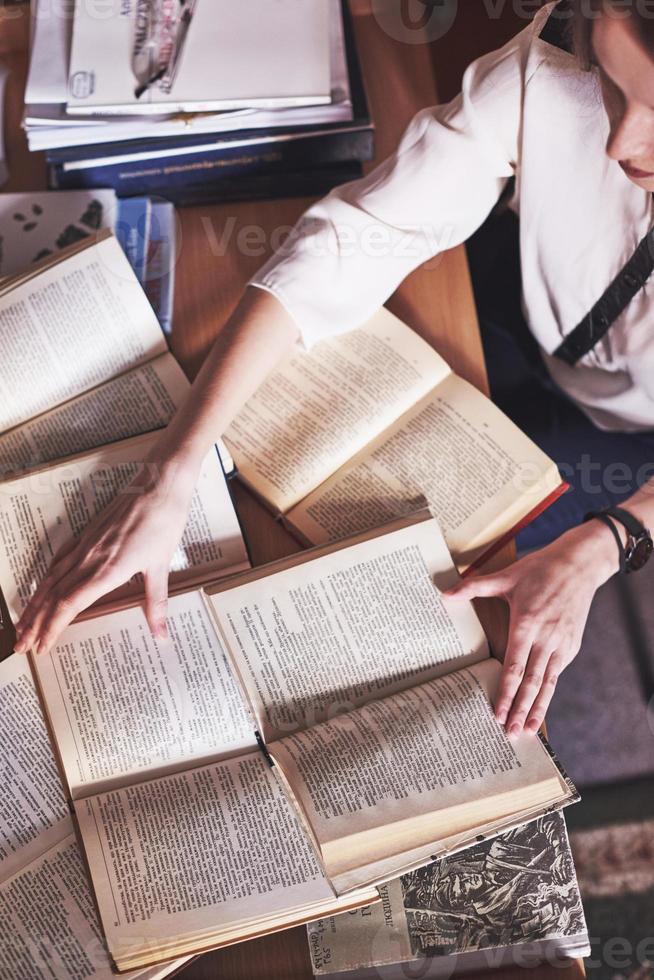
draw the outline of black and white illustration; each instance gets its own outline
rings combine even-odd
[[[28,192],[2,195],[0,203],[0,276],[9,276],[26,271],[34,263],[105,228],[113,228],[116,218],[116,195],[112,190],[89,190]]]
[[[585,930],[584,917],[564,821],[560,812],[551,814],[404,876],[401,880],[407,924],[412,952],[416,957],[443,955],[461,951],[506,946],[556,936],[573,936]]]

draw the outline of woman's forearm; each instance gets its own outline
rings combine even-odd
[[[270,292],[249,286],[229,320],[220,333],[183,403],[155,446],[152,456],[162,466],[173,465],[177,474],[182,470],[194,476],[211,446],[222,434],[233,418],[270,372],[291,349],[299,334],[296,324],[279,301]]]

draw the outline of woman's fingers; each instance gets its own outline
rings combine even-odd
[[[546,713],[555,690],[559,672],[555,657],[553,657],[550,662],[546,671],[540,691],[533,704],[529,713],[525,726],[525,730],[531,733],[536,733],[545,720]]]
[[[34,625],[32,649],[37,654],[45,653],[53,646],[62,632],[75,618],[78,614],[119,583],[110,584],[105,580],[100,585],[92,574],[80,576],[79,570],[75,568],[55,585],[43,603]]]
[[[445,598],[472,600],[472,598],[504,595],[511,582],[506,571],[480,576],[465,578],[442,593]]]
[[[21,635],[19,652],[30,648],[35,652],[44,652],[51,647],[61,633],[82,610],[102,596],[127,580],[129,575],[121,571],[101,553],[96,555],[90,550],[80,558],[80,551],[74,550],[51,570],[30,603],[32,608],[30,625]]]
[[[555,641],[535,644],[531,649],[519,687],[512,704],[506,722],[506,728],[508,733],[515,736],[521,734],[528,716],[542,688],[547,670],[552,658],[555,647]]]
[[[146,618],[153,636],[163,639],[167,638],[168,633],[166,617],[167,611],[168,583],[168,566],[159,569],[147,572],[145,576],[145,600],[144,605]]]
[[[23,612],[19,621],[16,625],[16,638],[15,651],[21,653],[28,649],[30,645],[36,619],[48,595],[56,585],[78,562],[77,553],[74,546],[72,549],[67,549],[65,554],[58,553],[46,576],[39,584]]]
[[[55,553],[52,560],[53,565],[63,560],[73,553],[80,543],[78,537],[72,537],[63,543],[62,545]]]
[[[502,672],[495,704],[495,715],[502,726],[506,723],[514,698],[520,686],[533,641],[534,636],[533,627],[522,618],[517,618],[512,609],[509,625],[509,631],[505,655],[503,661]]]

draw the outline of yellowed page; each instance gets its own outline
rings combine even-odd
[[[27,980],[70,980],[71,976],[108,980],[111,975],[110,961],[104,949],[98,920],[61,783],[26,657],[12,656],[0,664],[0,771],[3,775],[0,811],[0,976]],[[156,970],[133,974],[144,980],[157,980],[183,964],[181,960]]]
[[[0,664],[0,771],[3,775],[0,811],[0,976],[34,980],[69,980],[72,975],[107,980],[111,975],[110,962],[103,946],[101,932],[65,798],[27,659],[15,654]],[[158,980],[183,964],[181,960],[159,969],[133,974],[143,980]]]
[[[153,639],[140,606],[98,616],[70,626],[50,653],[34,658],[35,669],[71,795],[76,798],[159,773],[255,747],[254,726],[199,591],[170,597],[167,622],[169,635],[167,640]]]
[[[185,374],[170,353],[165,353],[92,389],[85,393],[0,435],[0,479],[116,441],[159,429],[168,423],[190,387]]]
[[[2,356],[0,360],[0,432],[12,428],[166,351],[166,343],[155,315],[117,240],[109,234],[55,262],[47,262],[42,267],[6,286],[0,293],[0,335],[2,339]]]
[[[0,976],[17,980],[69,980],[73,977],[98,980],[110,980],[114,976],[89,886],[81,854],[74,833],[0,884]],[[184,964],[185,960],[177,960],[162,968],[125,974],[127,980],[158,980]]]
[[[432,518],[352,545],[246,584],[228,588],[207,597],[268,743],[299,728],[308,727],[362,703],[486,657],[489,653],[482,629],[470,603],[446,603],[439,593],[458,579],[437,523]]]
[[[17,619],[46,572],[55,553],[68,541],[79,536],[87,525],[120,492],[127,487],[141,467],[158,434],[153,433],[114,444],[13,480],[0,483],[0,584],[12,619]],[[191,569],[226,574],[249,566],[245,544],[215,448],[207,456],[202,467],[181,542],[171,564],[173,582]]]
[[[206,944],[230,930],[241,929],[244,934],[262,927],[268,918],[293,917],[300,909],[334,903],[334,896],[311,845],[278,779],[259,751],[90,798],[77,804],[77,814],[109,947],[119,962],[141,954],[155,958],[171,947]]]
[[[0,664],[0,771],[2,775],[0,794],[0,882],[40,855],[72,830],[67,803],[51,747],[27,658],[14,654]]]
[[[378,980],[370,968],[405,963],[417,960],[412,939],[414,930],[421,938],[418,925],[410,929],[404,902],[403,884],[398,878],[379,887],[381,901],[350,914],[344,914],[310,923],[306,928],[314,975],[331,977],[340,972],[368,969],[371,980]],[[429,967],[421,957],[416,973],[421,980],[429,980]],[[444,931],[450,924],[450,916],[444,918]],[[385,976],[380,971],[379,980]],[[405,980],[410,980],[410,972]]]
[[[329,877],[350,871],[349,886],[370,881],[366,865],[396,857],[396,873],[404,869],[403,852],[439,842],[429,822],[438,827],[456,807],[466,819],[461,831],[474,831],[474,820],[485,826],[491,818],[501,819],[519,808],[518,799],[533,805],[535,796],[545,805],[568,795],[551,758],[537,739],[527,734],[511,742],[495,718],[491,707],[502,668],[496,660],[488,660],[370,703],[336,719],[293,734],[269,746],[272,757],[292,787],[319,844]]]
[[[536,803],[532,800],[522,801],[518,808],[504,817],[491,820],[481,823],[477,822],[474,827],[440,839],[436,847],[430,844],[408,850],[401,855],[401,868],[398,864],[398,855],[366,865],[366,876],[369,881],[382,883],[395,874],[405,874],[447,855],[453,855],[472,846],[482,838],[488,839],[521,826],[530,821],[543,816],[553,809],[558,810],[575,801],[572,789],[566,786],[565,781],[560,777],[560,788],[550,804],[543,804],[542,799]],[[362,875],[358,870],[352,873],[347,872],[334,878],[335,887],[339,892],[345,892],[352,887],[356,887]]]
[[[240,476],[280,512],[285,512],[326,479],[446,377],[450,368],[428,344],[384,308],[379,311],[364,327],[320,342],[309,353],[298,348],[263,384],[225,433],[225,440],[233,456]]]
[[[319,544],[387,522],[424,504],[424,497],[439,521],[456,564],[461,570],[471,564],[499,538],[508,532],[562,483],[555,464],[479,391],[461,379],[452,374],[380,438],[285,515],[289,524],[311,543]]]

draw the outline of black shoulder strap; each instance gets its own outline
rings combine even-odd
[[[590,311],[566,337],[553,353],[556,357],[573,366],[598,343],[644,285],[654,270],[654,229],[644,237],[631,257]]]
[[[573,53],[571,25],[572,21],[573,11],[571,0],[561,0],[551,12],[539,36],[540,39],[562,50]]]

